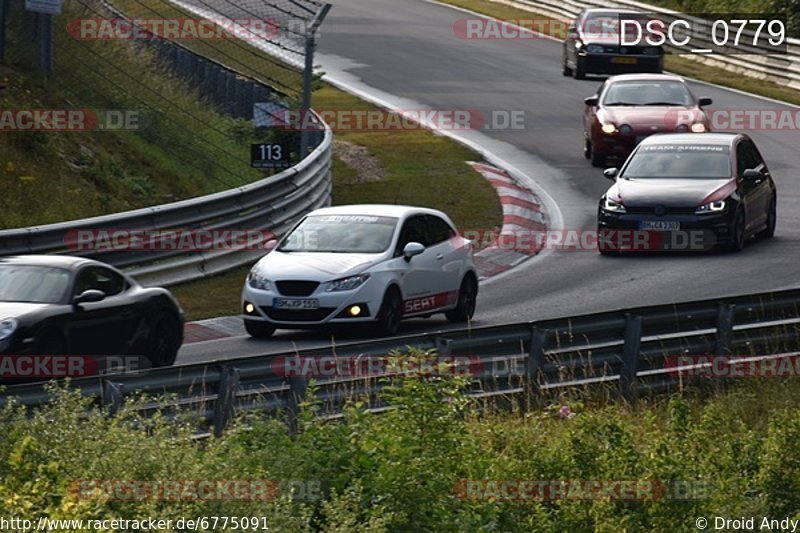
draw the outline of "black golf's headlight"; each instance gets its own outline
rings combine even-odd
[[[712,214],[716,214],[724,211],[727,205],[726,201],[721,200],[719,201],[709,202],[709,203],[702,205],[695,210],[695,215]]]
[[[614,200],[606,196],[602,202],[602,206],[603,210],[610,212],[619,213],[626,213],[626,209],[622,203]]]

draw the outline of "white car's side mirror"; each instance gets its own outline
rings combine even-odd
[[[412,257],[422,254],[425,250],[425,247],[421,243],[415,242],[408,242],[403,249],[403,256],[408,263]]]

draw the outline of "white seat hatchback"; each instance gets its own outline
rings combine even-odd
[[[242,316],[247,332],[253,337],[269,337],[277,329],[306,329],[324,325],[373,322],[382,335],[396,335],[401,319],[444,313],[452,322],[465,322],[473,317],[478,289],[471,242],[459,235],[450,219],[442,212],[426,208],[392,205],[349,205],[318,209],[306,215],[249,271],[242,293]]]

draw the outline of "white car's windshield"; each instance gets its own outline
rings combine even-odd
[[[316,215],[308,217],[288,235],[279,246],[278,250],[284,252],[374,253],[381,253],[389,248],[398,222],[398,218],[372,215]]]

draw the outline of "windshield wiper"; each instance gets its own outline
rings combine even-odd
[[[637,106],[641,104],[619,101],[617,102],[605,103],[602,105],[607,106]]]
[[[685,105],[681,103],[669,102],[647,102],[649,103],[640,104],[638,105],[647,106],[679,106],[683,107]]]

